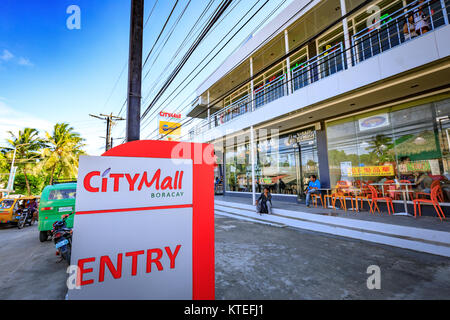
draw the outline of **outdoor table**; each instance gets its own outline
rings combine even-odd
[[[322,191],[326,191],[327,195],[329,195],[329,192],[333,189],[329,188],[320,188],[316,190]],[[327,208],[333,208],[331,205],[330,207],[329,200],[331,198],[327,197]]]
[[[391,184],[389,185],[406,186],[406,188],[401,190],[390,190],[390,192],[401,192],[403,195],[403,199],[405,212],[394,213],[393,215],[400,215],[411,216],[413,215],[409,214],[407,204],[407,196],[409,196],[409,192],[408,187],[412,185],[411,184],[405,183],[394,183],[396,184]]]
[[[363,191],[359,188],[347,188],[348,192],[351,192],[355,194],[355,200],[356,200],[356,196],[360,194]],[[356,209],[354,209],[358,212],[359,212],[358,201],[355,201],[356,203]],[[348,210],[353,211],[353,208],[348,208]],[[350,196],[348,196],[352,199],[350,200],[353,201],[352,197]]]

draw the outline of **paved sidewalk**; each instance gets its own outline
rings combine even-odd
[[[216,231],[215,235],[216,251],[216,299],[241,299],[245,300],[258,299],[377,299],[450,299],[450,259],[444,257],[368,242],[298,229],[275,227],[226,217],[216,214]],[[367,268],[372,265],[380,266],[381,273],[381,290],[371,290],[367,289]]]
[[[273,207],[275,208],[301,212],[338,216],[344,218],[356,219],[404,226],[422,228],[434,230],[450,232],[450,218],[441,222],[438,217],[423,216],[416,218],[409,216],[389,216],[387,212],[372,214],[368,211],[368,206],[366,202],[364,204],[364,210],[359,212],[353,211],[346,211],[339,209],[326,209],[320,206],[317,208],[308,208],[304,205],[290,202],[277,201],[273,201]],[[252,205],[252,200],[248,198],[232,196],[217,196],[216,194],[215,199],[232,203]]]

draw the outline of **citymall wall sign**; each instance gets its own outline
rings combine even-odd
[[[100,157],[80,156],[72,250],[71,264],[77,266],[77,285],[69,290],[68,299],[207,299],[214,299],[214,155],[212,145],[173,142],[169,141],[136,141],[113,148]]]

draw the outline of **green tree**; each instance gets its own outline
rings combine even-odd
[[[390,155],[389,149],[390,150],[395,146],[392,142],[392,138],[382,134],[378,134],[369,142],[369,146],[365,149],[371,152],[371,154],[375,156],[377,160],[376,159],[377,164],[378,164],[395,160],[391,153]]]
[[[32,128],[24,128],[23,132],[20,129],[17,135],[10,131],[7,131],[12,138],[7,140],[9,146],[5,149],[9,152],[14,152],[14,149],[16,149],[16,160],[15,164],[19,170],[24,176],[27,194],[31,196],[31,189],[29,180],[28,176],[33,170],[33,164],[36,164],[40,156],[40,151],[45,145],[44,141],[39,137],[39,133],[36,129]]]
[[[74,128],[69,126],[67,123],[58,123],[54,126],[52,134],[46,132],[46,141],[47,146],[42,153],[44,160],[42,163],[42,168],[49,171],[49,177],[50,175],[49,183],[52,184],[55,178],[65,177],[66,178],[73,178],[77,176],[78,168],[78,160],[80,155],[85,153],[82,149],[84,147],[83,140],[78,133],[74,132]]]

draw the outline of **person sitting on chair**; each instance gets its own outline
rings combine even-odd
[[[271,199],[272,197],[269,191],[269,187],[265,187],[263,192],[260,196],[256,202],[256,212],[261,215],[263,213],[271,214],[272,212],[272,204]]]
[[[310,178],[310,180],[307,188],[306,197],[306,205],[309,209],[310,205],[310,202],[311,194],[319,194],[321,190],[317,190],[321,188],[320,182],[315,175],[311,175]]]

